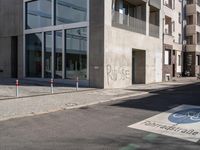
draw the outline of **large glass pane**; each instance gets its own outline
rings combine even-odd
[[[87,0],[56,0],[56,23],[57,25],[64,24],[74,23],[79,22],[86,21],[87,19]]]
[[[65,56],[66,76],[67,79],[74,79],[78,76],[80,80],[86,80],[87,78],[87,28],[78,28],[74,29],[66,30],[66,45]]]
[[[47,78],[51,78],[52,76],[52,32],[46,32],[45,34],[45,38],[44,53],[44,77]]]
[[[52,0],[33,0],[35,1],[27,2],[26,5],[26,29],[29,29],[42,27],[51,26],[52,22]]]
[[[54,63],[55,73],[54,78],[62,78],[62,31],[56,31],[55,34],[55,56]]]
[[[36,34],[32,34],[26,35],[26,76],[29,77],[41,77],[42,59],[42,34],[40,33]]]

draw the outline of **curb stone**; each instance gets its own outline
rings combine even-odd
[[[76,109],[88,106],[95,105],[99,104],[113,101],[118,100],[129,99],[127,98],[134,97],[144,95],[151,94],[149,93],[161,91],[174,88],[185,86],[193,84],[194,83],[184,83],[186,84],[176,85],[175,83],[175,85],[162,88],[156,89],[151,90],[147,92],[142,92],[131,94],[126,95],[124,96],[112,97],[103,99],[95,102],[91,102],[87,103],[87,102],[84,104],[80,104],[72,102],[69,102],[66,104],[58,107],[61,107],[59,108],[48,110],[44,110],[46,111],[41,110],[38,112],[33,111],[29,112],[23,112],[23,114],[19,115],[21,114],[14,113],[9,116],[9,115],[2,114],[1,118],[0,116],[0,121],[4,121],[12,119],[27,117],[38,115],[46,114],[60,111],[65,110]],[[90,91],[81,91],[78,93],[82,93],[84,94]],[[20,99],[15,99],[18,100]]]

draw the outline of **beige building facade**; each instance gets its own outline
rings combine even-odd
[[[186,48],[186,66],[185,66],[187,71],[189,72],[191,76],[194,76],[200,73],[200,1],[198,0],[188,0],[186,4],[186,17],[187,21],[186,32],[186,39],[187,43]]]
[[[163,3],[164,10],[163,17],[163,22],[164,26],[163,35],[164,40],[163,41],[163,80],[166,81],[170,80],[174,77],[181,76],[183,71],[183,60],[184,56],[183,51],[184,51],[183,44],[184,38],[183,25],[184,15],[182,9],[183,11],[183,1],[177,0],[164,0]]]

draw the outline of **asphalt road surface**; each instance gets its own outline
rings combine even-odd
[[[42,115],[17,119],[13,119],[8,121],[0,122],[0,150],[200,150],[200,142],[195,143],[175,138],[139,130],[128,128],[129,125],[133,124],[175,107],[183,104],[200,106],[200,83],[191,85],[152,93],[144,96],[134,97],[129,99],[111,102],[82,108],[78,109],[68,110]]]

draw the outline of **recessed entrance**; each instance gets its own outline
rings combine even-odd
[[[132,54],[132,84],[144,84],[146,80],[145,79],[146,70],[145,72],[146,65],[146,54],[145,50],[141,50],[133,49]]]
[[[173,74],[172,74],[174,78],[176,73],[176,68],[174,63],[173,65],[173,69],[172,67],[173,71]]]
[[[18,76],[18,40],[17,36],[13,36],[12,38],[11,36],[11,77],[13,78],[17,78]]]

